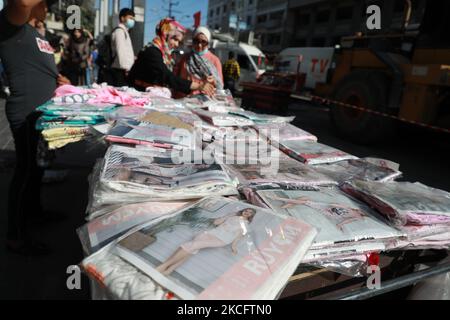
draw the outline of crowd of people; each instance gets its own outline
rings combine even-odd
[[[43,170],[37,165],[36,156],[38,147],[39,133],[34,127],[39,115],[35,109],[50,99],[58,86],[67,84],[81,86],[105,82],[113,86],[129,86],[143,91],[150,87],[165,87],[170,89],[175,97],[198,94],[213,96],[217,89],[228,88],[233,91],[234,83],[239,77],[239,66],[232,56],[225,66],[225,80],[220,59],[209,50],[211,42],[211,32],[205,27],[198,27],[193,33],[191,52],[185,55],[180,59],[176,59],[174,51],[182,45],[187,31],[180,23],[170,18],[162,19],[156,27],[156,37],[136,55],[134,51],[129,31],[135,26],[135,14],[130,8],[120,10],[118,26],[99,43],[96,43],[91,33],[85,29],[77,29],[71,30],[70,36],[57,36],[47,29],[45,22],[49,9],[56,0],[17,0],[8,2],[7,6],[0,12],[0,38],[1,84],[9,87],[5,110],[14,140],[17,160],[8,198],[8,216],[7,249],[15,253],[30,255],[39,255],[48,253],[47,247],[31,238],[29,228],[31,220],[45,221],[59,218],[41,208],[40,192]]]

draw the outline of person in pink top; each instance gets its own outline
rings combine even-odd
[[[248,226],[252,221],[256,213],[256,211],[252,208],[246,208],[235,215],[219,218],[214,221],[215,228],[204,231],[195,236],[192,240],[181,245],[174,254],[170,256],[167,260],[155,269],[166,276],[170,275],[173,271],[184,263],[191,256],[198,253],[200,249],[223,247],[231,245],[232,254],[237,254],[237,247],[238,243],[248,232]]]
[[[195,82],[201,83],[206,80],[209,82],[213,81],[217,90],[222,90],[224,86],[223,82],[222,65],[218,57],[209,50],[209,45],[211,41],[211,32],[205,27],[198,27],[193,34],[193,40],[192,51],[182,57],[175,70],[176,74],[182,78]],[[175,97],[180,98],[184,96],[183,93],[176,93]],[[193,95],[201,93],[197,90],[190,93]]]

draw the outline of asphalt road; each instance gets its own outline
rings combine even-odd
[[[66,285],[68,267],[82,261],[82,250],[75,230],[84,223],[84,213],[88,198],[88,176],[96,158],[101,157],[104,151],[104,146],[93,146],[84,142],[72,145],[57,153],[55,168],[68,169],[70,173],[64,182],[43,185],[43,201],[46,209],[63,213],[68,217],[65,221],[57,224],[35,228],[35,234],[53,248],[54,253],[47,257],[36,259],[20,257],[6,253],[2,244],[0,247],[0,299],[89,299],[89,286],[87,279],[83,276],[80,290],[69,290]],[[328,111],[307,105],[291,105],[289,112],[296,115],[295,125],[318,136],[320,142],[333,146],[360,157],[368,156],[385,158],[401,164],[400,168],[404,173],[404,180],[421,182],[428,185],[450,191],[449,136],[432,134],[426,131],[406,129],[385,143],[369,147],[359,146],[337,138],[328,120]],[[8,187],[11,177],[14,159],[13,148],[3,111],[4,101],[0,101],[0,244],[4,243],[6,230],[6,212]]]

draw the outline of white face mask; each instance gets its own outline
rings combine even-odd
[[[125,24],[125,25],[128,29],[132,29],[135,25],[135,20],[130,18],[129,20],[128,18]]]

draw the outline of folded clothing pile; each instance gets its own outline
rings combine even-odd
[[[61,148],[70,143],[81,141],[90,135],[89,127],[63,127],[57,128],[47,129],[42,131],[42,136],[46,142],[49,150],[53,150]]]

